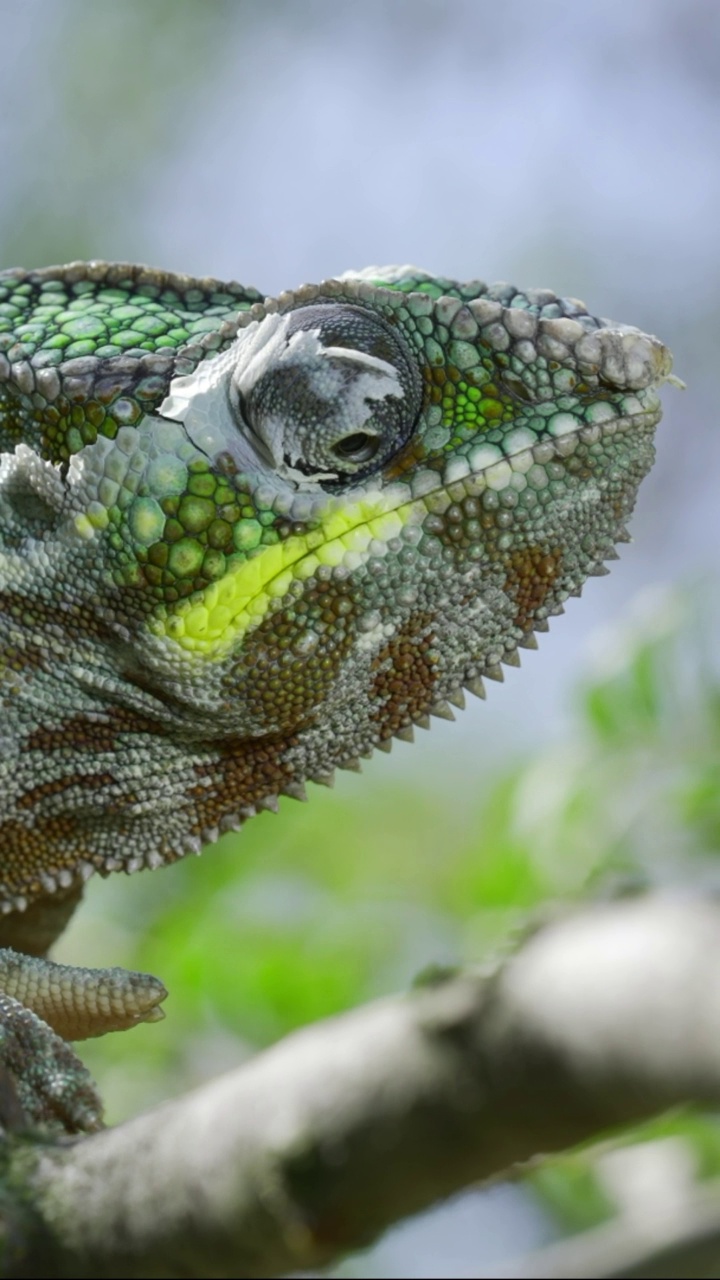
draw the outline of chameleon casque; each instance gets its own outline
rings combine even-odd
[[[652,464],[659,387],[670,373],[671,355],[655,337],[590,316],[582,303],[549,292],[436,278],[412,267],[365,270],[266,300],[254,289],[130,266],[91,263],[0,274],[0,874],[1,944],[41,956],[63,927],[89,875],[167,864],[316,780],[425,723],[502,670],[592,574],[600,573],[624,533],[640,482]],[[3,951],[2,985],[71,1039],[159,1014],[160,984],[96,996],[104,973],[46,979],[53,966]],[[4,1019],[24,1018],[24,1008],[5,996]]]

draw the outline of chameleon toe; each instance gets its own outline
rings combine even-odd
[[[40,1126],[68,1133],[93,1132],[102,1127],[102,1105],[89,1073],[66,1042],[32,1011],[8,995],[0,993],[0,1065],[4,1073],[4,1083],[14,1090],[16,1105],[10,1118],[6,1105],[2,1119],[5,1127],[27,1127]]]

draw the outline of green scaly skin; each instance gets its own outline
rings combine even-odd
[[[89,875],[167,864],[316,781],[442,714],[510,662],[614,552],[653,457],[653,432],[661,414],[657,390],[670,373],[671,355],[656,338],[590,316],[582,303],[540,290],[458,283],[409,268],[370,269],[263,301],[254,289],[129,266],[94,263],[0,274],[0,817],[2,943],[42,954],[62,926]],[[96,978],[86,975],[60,984],[76,1003],[65,1034],[93,1034],[108,1028],[92,1004]],[[135,977],[125,1022],[158,1016],[162,989]],[[34,976],[20,998],[52,1023],[58,1000],[32,995],[44,979]]]

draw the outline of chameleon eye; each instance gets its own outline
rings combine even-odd
[[[356,464],[360,464],[370,461],[377,453],[381,443],[378,437],[366,432],[355,432],[338,440],[334,447],[334,452],[337,458],[343,463],[347,462]]]
[[[413,431],[422,404],[422,385],[419,367],[402,335],[378,315],[362,307],[327,302],[268,317],[260,326],[257,343],[234,371],[232,396],[239,419],[280,474],[298,486],[322,483],[340,485],[361,478],[380,468],[401,449]]]

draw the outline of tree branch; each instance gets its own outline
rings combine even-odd
[[[653,1222],[638,1223],[622,1216],[589,1230],[570,1237],[480,1275],[495,1280],[574,1280],[577,1276],[587,1280],[661,1280],[672,1277],[717,1278],[720,1265],[720,1186],[715,1182],[698,1189],[681,1214],[671,1215],[668,1221],[656,1216]]]
[[[651,897],[598,906],[544,926],[493,974],[464,973],[301,1030],[224,1078],[124,1125],[67,1145],[17,1148],[13,1177],[23,1176],[48,1234],[43,1247],[42,1274],[84,1276],[267,1276],[322,1266],[341,1253],[362,1247],[392,1223],[475,1182],[493,1177],[541,1153],[562,1150],[615,1125],[640,1120],[686,1100],[720,1103],[720,909],[712,902],[674,902]],[[34,1274],[33,1242],[27,1241],[17,1270],[6,1274]]]

